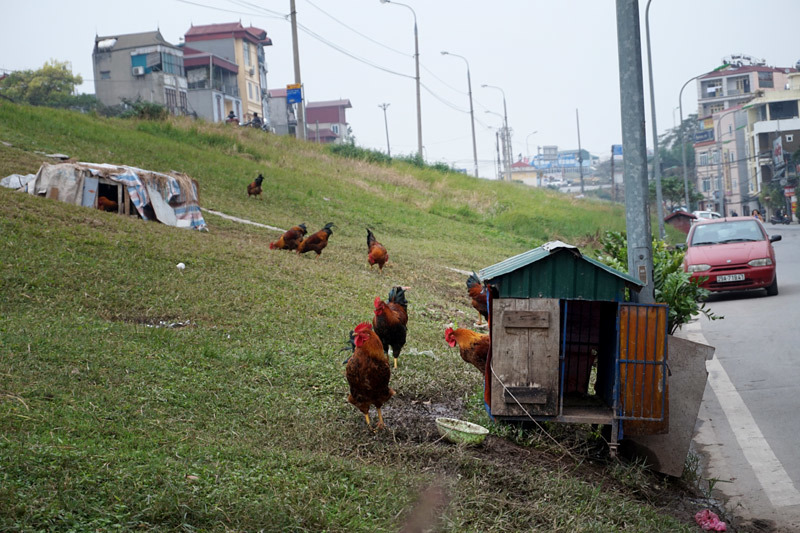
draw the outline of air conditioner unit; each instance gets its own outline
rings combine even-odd
[[[142,66],[136,66],[132,67],[132,72],[133,76],[144,76],[145,72],[145,68]]]
[[[249,75],[254,75],[255,71],[253,67],[250,67],[248,71]]]

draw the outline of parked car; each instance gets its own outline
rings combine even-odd
[[[723,217],[720,213],[712,211],[694,211],[691,213],[699,219],[718,219]]]
[[[689,272],[693,278],[702,278],[701,286],[711,291],[729,291],[764,288],[769,296],[778,294],[775,253],[771,243],[781,240],[781,235],[769,236],[761,222],[754,217],[729,217],[717,219],[700,219],[691,228],[687,236],[686,249],[683,265],[684,271]]]

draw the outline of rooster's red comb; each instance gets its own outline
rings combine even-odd
[[[367,322],[363,322],[356,326],[353,332],[357,335],[365,331],[373,329],[371,323]]]

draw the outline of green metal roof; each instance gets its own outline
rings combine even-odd
[[[621,300],[625,286],[638,292],[644,285],[641,281],[584,255],[574,246],[558,241],[553,241],[483,269],[478,273],[483,281],[492,281],[498,288],[501,297],[508,298],[570,298],[596,300]]]

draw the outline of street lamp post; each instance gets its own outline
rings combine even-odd
[[[651,45],[649,27],[649,13],[650,5],[652,0],[648,0],[646,7],[646,29],[647,51],[651,113],[653,144],[654,153],[653,162],[653,173],[656,186],[656,193],[657,213],[660,239],[665,239],[662,186],[661,181],[660,162],[658,144],[658,135],[656,121],[655,100],[654,93],[653,74],[651,54]]]
[[[419,159],[423,160],[423,147],[422,136],[421,113],[420,69],[419,62],[418,30],[416,13],[411,6],[392,0],[380,0],[381,3],[390,3],[408,8],[412,13],[414,20],[415,69],[417,120],[418,154]]]
[[[378,105],[381,109],[382,107],[384,116],[385,124],[385,128],[387,144],[387,154],[390,159],[391,157],[391,153],[389,140],[388,123],[387,115],[386,110],[390,104],[388,103],[383,103]]]
[[[471,84],[470,70],[468,60],[464,57],[460,55],[451,53],[446,51],[442,51],[441,55],[449,55],[463,59],[465,61],[467,68],[467,72],[468,90],[470,110],[471,126],[472,139],[474,163],[474,169],[475,177],[479,177],[475,129],[475,125]]]
[[[526,137],[526,150],[528,158],[529,160],[530,158],[530,151],[529,147],[528,140],[531,136],[539,132],[537,131],[539,130],[529,133]]]
[[[690,211],[689,196],[688,173],[686,154],[686,141],[683,126],[682,101],[682,93],[686,86],[692,81],[700,77],[700,75],[693,77],[686,81],[681,88],[679,94],[679,104],[680,134],[682,153],[682,165],[683,169],[685,205],[686,209]]]
[[[493,88],[501,91],[503,98],[503,102],[504,112],[503,116],[504,124],[504,150],[505,178],[507,181],[511,181],[510,163],[511,159],[510,155],[511,153],[510,140],[511,142],[510,132],[508,126],[507,114],[506,97],[503,89],[494,85],[483,84],[481,88]]]

